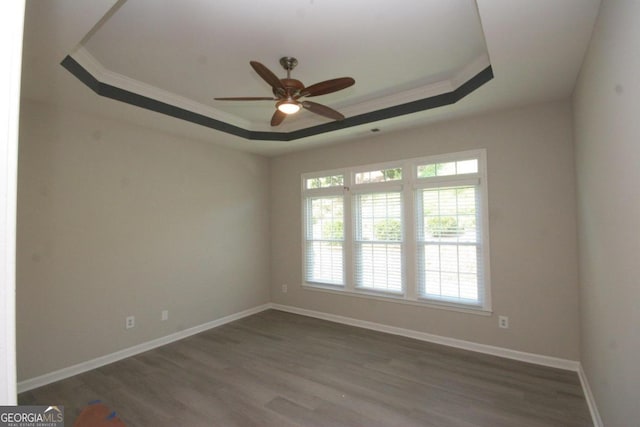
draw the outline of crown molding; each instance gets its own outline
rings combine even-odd
[[[248,121],[186,98],[119,74],[107,69],[84,48],[80,46],[62,61],[61,65],[92,90],[99,95],[244,138],[249,140],[290,141],[339,130],[449,105],[457,102],[493,78],[492,68],[486,55],[479,58],[456,73],[452,78],[410,90],[341,108],[347,118],[343,120],[318,124],[310,119],[297,121],[296,128],[289,127],[287,132],[278,132],[256,129]]]
[[[211,107],[157,87],[123,75],[108,69],[101,63],[83,46],[79,46],[70,56],[88,72],[100,82],[118,88],[196,113],[211,117],[242,128],[250,129],[252,125],[249,121],[242,118]]]

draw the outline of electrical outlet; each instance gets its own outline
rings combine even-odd
[[[127,318],[126,316],[126,321],[125,325],[126,329],[130,329],[134,327],[135,327],[135,317],[133,316],[128,316]]]
[[[161,320],[164,321],[168,320],[169,314],[168,310],[163,310],[161,313]]]
[[[509,328],[509,318],[506,316],[499,316],[498,321],[499,319],[499,327],[502,328]]]
[[[283,293],[287,293],[288,291],[288,286],[287,284],[283,284],[282,287],[282,291]]]

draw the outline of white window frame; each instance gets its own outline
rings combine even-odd
[[[349,275],[347,273],[348,265],[346,252],[350,250],[350,241],[347,237],[351,232],[347,229],[349,221],[346,201],[348,197],[347,190],[348,173],[344,170],[334,170],[305,174],[302,175],[301,185],[302,193],[302,209],[301,213],[302,223],[303,255],[302,262],[303,268],[302,275],[304,283],[309,286],[314,286],[332,289],[339,289],[344,288],[348,280]],[[306,255],[307,241],[307,213],[308,199],[318,197],[334,197],[336,196],[343,197],[343,229],[344,235],[343,258],[343,273],[342,284],[328,283],[324,283],[316,281],[307,281],[307,259]],[[343,175],[343,185],[330,187],[308,189],[306,186],[307,180],[317,178],[336,175]]]
[[[459,186],[476,186],[478,196],[477,205],[477,214],[480,220],[479,228],[480,240],[473,244],[481,250],[482,265],[478,266],[480,271],[478,275],[479,304],[465,304],[446,297],[428,297],[419,293],[420,281],[416,273],[416,287],[418,298],[434,303],[456,306],[464,306],[484,311],[491,311],[490,273],[489,244],[488,195],[486,181],[486,150],[475,150],[465,152],[448,154],[419,159],[414,164],[413,175],[415,179],[414,186],[416,198],[419,190],[431,188],[449,188]],[[456,162],[477,159],[478,163],[478,169],[476,173],[469,173],[422,178],[418,178],[418,166],[426,164]],[[417,258],[418,250],[416,241],[415,245]]]
[[[378,293],[382,295],[387,294],[398,295],[403,296],[406,291],[406,279],[405,274],[406,258],[405,227],[404,196],[402,186],[394,181],[380,183],[371,183],[354,185],[351,191],[350,204],[350,208],[353,213],[351,219],[352,237],[351,250],[353,254],[351,265],[354,272],[353,279],[354,286],[358,291]],[[386,290],[372,288],[358,285],[356,275],[357,254],[355,253],[357,228],[356,224],[357,206],[355,200],[358,196],[363,195],[391,193],[392,192],[399,192],[401,203],[400,207],[402,218],[402,239],[399,243],[401,256],[400,261],[402,267],[400,273],[401,290],[397,291],[388,289]]]
[[[479,149],[403,160],[302,174],[302,232],[303,288],[308,290],[350,295],[370,299],[437,308],[483,315],[491,315],[491,297],[487,170],[486,149]],[[481,237],[482,263],[482,276],[478,278],[483,282],[483,292],[479,304],[469,304],[440,299],[428,298],[419,294],[418,283],[416,220],[416,196],[418,191],[423,188],[455,185],[455,183],[470,183],[477,184],[479,198],[477,207],[481,224],[478,225]],[[354,238],[355,226],[354,207],[356,194],[400,191],[402,200],[402,227],[403,231],[402,248],[402,291],[398,292],[357,287],[355,283],[355,267]],[[344,245],[343,256],[344,286],[306,282],[306,249],[305,209],[307,197],[319,195],[338,195],[344,195]],[[417,177],[418,166],[426,164],[478,159],[478,173],[421,178]],[[355,184],[355,174],[364,172],[402,167],[402,179],[382,182]],[[344,186],[316,189],[306,189],[306,180],[313,178],[340,174],[344,176]]]

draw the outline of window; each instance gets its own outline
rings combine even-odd
[[[382,291],[402,292],[403,288],[402,277],[402,220],[401,191],[357,194],[354,199],[355,219],[355,234],[354,241],[355,263],[355,285],[361,288]]]
[[[417,282],[420,297],[466,304],[483,305],[483,258],[481,225],[481,219],[479,205],[480,181],[477,177],[477,159],[468,161],[418,166],[418,187],[416,194],[417,266]],[[451,180],[438,180],[432,183],[432,177],[451,176]],[[427,166],[433,166],[432,170],[421,179],[421,171],[427,170]],[[467,179],[459,181],[459,175],[465,175]]]
[[[466,152],[321,173],[303,175],[303,185],[305,285],[318,289],[351,293],[365,297],[388,298],[413,304],[428,304],[457,309],[490,311],[489,258],[485,150]]]
[[[307,196],[305,200],[305,280],[309,283],[321,283],[331,285],[344,285],[344,214],[343,175],[332,175],[305,179],[305,188]]]

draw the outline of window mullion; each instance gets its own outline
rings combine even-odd
[[[354,266],[355,262],[354,257],[354,231],[353,200],[353,196],[350,190],[352,183],[352,174],[346,174],[345,178],[344,197],[344,259],[345,289],[351,291],[355,291],[355,283]]]
[[[415,174],[415,171],[411,163],[404,164],[405,175],[405,184],[403,188],[403,229],[404,233],[403,238],[403,247],[402,251],[403,255],[404,275],[404,290],[406,299],[418,301],[417,261],[418,251],[414,249],[417,248],[416,213],[415,208],[415,196],[413,183]]]

